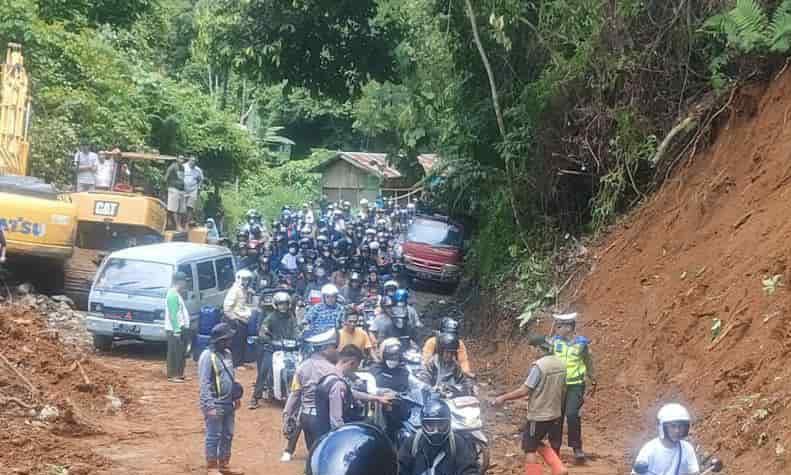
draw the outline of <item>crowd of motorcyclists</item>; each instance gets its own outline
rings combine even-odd
[[[218,350],[223,370],[203,355],[199,364],[202,377],[201,405],[214,394],[232,399],[235,409],[243,391],[233,389],[233,372],[252,359],[257,362],[257,375],[248,408],[256,410],[265,399],[284,403],[282,431],[286,440],[281,462],[291,462],[301,434],[309,451],[308,474],[377,473],[407,475],[472,475],[485,472],[488,465],[488,443],[480,422],[480,403],[467,349],[460,337],[460,322],[447,316],[432,335],[423,342],[422,321],[411,301],[400,250],[400,239],[416,209],[387,200],[373,205],[362,199],[355,214],[347,201],[315,210],[307,203],[297,210],[284,207],[278,219],[266,226],[257,210],[250,210],[237,234],[235,247],[240,269],[224,303],[225,321],[220,326],[207,353]],[[547,354],[535,362],[523,386],[492,401],[493,406],[526,396],[530,402],[523,443],[527,475],[542,473],[536,455],[543,457],[555,475],[568,473],[558,457],[564,420],[568,422],[569,444],[578,462],[583,460],[580,415],[586,380],[596,387],[588,339],[574,333],[577,314],[557,315],[553,336],[535,336],[530,340]],[[682,465],[688,471],[638,473],[698,473],[682,440],[687,433],[674,427],[690,423],[683,415],[660,418],[660,439],[641,457],[659,467]],[[210,452],[210,424],[207,416],[207,457],[210,475],[240,473],[228,467],[231,433],[221,427],[211,437],[211,446],[219,455]],[[319,464],[319,458],[334,452],[339,464]],[[375,451],[379,461],[371,460],[366,451]],[[230,371],[222,363],[227,355]],[[230,376],[226,382],[217,374]]]
[[[349,203],[328,204],[325,209],[315,209],[307,203],[297,210],[285,206],[277,220],[267,224],[256,210],[250,210],[236,234],[235,248],[239,270],[224,302],[225,339],[233,370],[243,368],[246,361],[256,360],[258,372],[248,407],[256,410],[265,399],[284,402],[283,433],[287,442],[280,461],[290,462],[301,434],[309,450],[325,434],[353,421],[375,422],[384,432],[393,446],[403,450],[400,459],[413,458],[414,471],[403,461],[404,473],[423,473],[439,452],[444,454],[442,467],[460,467],[453,470],[440,469],[435,473],[480,473],[481,451],[486,450],[486,440],[477,426],[476,439],[465,437],[463,429],[451,438],[451,398],[475,395],[475,385],[466,350],[459,338],[459,322],[446,317],[435,335],[424,344],[421,337],[423,324],[410,296],[399,241],[417,210],[412,202],[403,208],[394,201],[382,201],[373,206],[363,199],[354,214]],[[218,473],[234,473],[228,466],[218,462]]]

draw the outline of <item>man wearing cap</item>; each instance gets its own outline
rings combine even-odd
[[[562,439],[562,410],[566,381],[566,366],[562,360],[554,355],[545,337],[538,335],[530,336],[529,343],[539,348],[545,354],[535,361],[530,368],[527,379],[520,388],[496,398],[491,402],[494,407],[509,401],[528,397],[527,420],[523,435],[522,446],[525,453],[526,475],[540,475],[544,472],[536,454],[540,454],[551,468],[553,475],[565,475],[569,473],[558,457]],[[548,438],[550,447],[545,446],[543,438]]]
[[[184,383],[184,373],[186,346],[190,323],[190,317],[182,296],[187,287],[187,276],[182,272],[176,272],[173,277],[173,284],[166,294],[165,317],[165,329],[167,337],[167,378],[170,383]]]
[[[205,453],[207,464],[207,475],[240,475],[244,473],[229,467],[235,424],[235,413],[240,404],[239,395],[234,395],[235,375],[229,346],[235,332],[228,323],[221,323],[214,326],[211,332],[209,346],[201,353],[198,364],[199,386],[199,404],[205,420]]]
[[[321,426],[318,420],[316,401],[316,389],[319,382],[325,376],[336,372],[335,364],[337,360],[337,333],[335,329],[330,329],[306,338],[305,342],[311,346],[314,352],[310,357],[302,362],[295,372],[292,383],[291,391],[284,409],[284,428],[297,427],[297,416],[305,435],[305,443],[309,451],[321,433]],[[285,452],[280,460],[285,462],[290,461],[293,454]]]
[[[575,334],[576,323],[578,314],[576,313],[553,315],[554,321],[554,335],[549,341],[552,346],[554,354],[566,364],[567,368],[566,385],[566,395],[564,407],[564,415],[568,428],[568,444],[573,450],[576,462],[584,462],[585,455],[582,449],[581,419],[580,411],[584,401],[586,375],[595,390],[597,384],[594,374],[592,355],[589,346],[590,340],[583,336]]]

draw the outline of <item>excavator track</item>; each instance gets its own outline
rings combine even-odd
[[[75,248],[72,257],[64,263],[63,291],[65,295],[72,299],[79,308],[83,309],[87,309],[90,289],[99,264],[106,253],[103,251]]]

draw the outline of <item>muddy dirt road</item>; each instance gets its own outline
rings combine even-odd
[[[87,438],[83,441],[98,455],[109,460],[108,467],[99,473],[116,475],[191,474],[205,473],[203,451],[203,421],[196,402],[198,390],[195,374],[196,366],[190,359],[187,368],[188,381],[181,385],[167,383],[164,374],[164,351],[151,346],[129,345],[97,356],[104,364],[125,376],[130,387],[140,392],[128,413],[110,417],[103,424],[106,434]],[[294,475],[304,473],[305,449],[301,440],[295,460],[287,464],[279,463],[283,442],[280,429],[282,407],[264,403],[259,409],[252,411],[243,406],[237,414],[232,464],[249,474]],[[493,439],[492,468],[490,474],[523,474],[522,454],[519,448],[519,421],[523,420],[524,404],[513,403],[502,410],[486,412],[487,431]],[[571,467],[571,473],[583,475],[613,475],[621,464],[622,454],[613,443],[594,433],[594,428],[588,428],[586,440],[592,459],[586,466]],[[254,364],[237,373],[248,391],[255,378]],[[420,292],[417,297],[419,306],[423,307],[448,296]],[[505,389],[483,383],[483,395],[499,392]],[[485,369],[479,373],[482,381],[488,379]],[[570,455],[564,452],[564,459]]]

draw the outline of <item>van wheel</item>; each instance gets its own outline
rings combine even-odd
[[[93,335],[93,344],[94,348],[100,351],[109,351],[112,349],[113,339],[112,337],[103,335]]]

